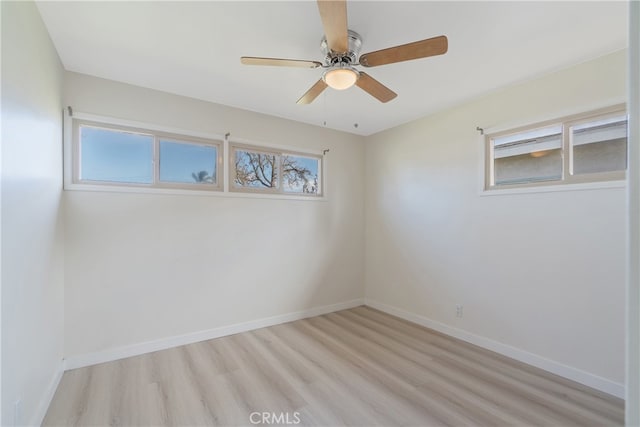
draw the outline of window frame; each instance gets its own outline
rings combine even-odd
[[[70,183],[74,186],[107,188],[120,189],[128,188],[149,189],[168,189],[194,191],[215,192],[224,191],[224,175],[223,168],[224,146],[223,141],[219,140],[151,129],[143,127],[132,126],[90,119],[72,117],[71,124],[71,178]],[[151,136],[153,140],[152,144],[152,179],[152,183],[131,183],[115,181],[98,181],[81,179],[81,151],[80,130],[82,126],[114,131],[127,132]],[[190,183],[168,182],[160,180],[160,140],[187,145],[198,145],[216,148],[216,183]]]
[[[520,189],[550,187],[562,185],[570,185],[622,181],[626,179],[628,167],[628,158],[626,170],[620,171],[613,171],[573,175],[573,150],[570,134],[571,127],[580,124],[587,123],[596,119],[604,119],[619,116],[625,116],[628,122],[629,117],[625,104],[617,104],[612,106],[589,111],[508,129],[501,131],[487,133],[484,138],[484,174],[483,192],[498,192],[511,189]],[[562,165],[561,178],[557,180],[538,181],[495,185],[495,164],[493,139],[513,135],[542,128],[561,125],[561,147]]]
[[[323,156],[319,154],[307,152],[286,149],[273,146],[267,146],[257,145],[235,142],[229,142],[229,159],[228,164],[229,188],[229,192],[236,193],[243,193],[273,195],[288,197],[300,197],[314,199],[324,199],[325,195],[324,174],[325,160]],[[236,177],[235,154],[237,150],[277,156],[278,160],[277,164],[278,184],[278,188],[258,187],[236,187],[235,184]],[[319,164],[318,171],[318,186],[319,188],[317,193],[297,193],[284,191],[283,187],[282,158],[287,155],[310,158],[318,160]]]

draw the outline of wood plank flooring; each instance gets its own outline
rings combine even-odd
[[[44,421],[44,426],[159,426],[252,425],[252,421],[262,424],[336,426],[340,425],[501,426],[507,425],[594,426],[623,425],[624,401],[538,369],[364,306],[330,314],[66,372],[63,377]]]

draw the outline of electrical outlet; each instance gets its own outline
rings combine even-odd
[[[461,318],[463,317],[463,306],[459,304],[457,305],[456,306],[456,317]]]
[[[14,414],[13,419],[14,417],[13,424],[14,426],[18,426],[23,424],[21,419],[22,417],[22,401],[23,400],[19,399],[14,402]]]

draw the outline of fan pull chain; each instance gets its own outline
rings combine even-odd
[[[323,125],[326,126],[327,124],[327,113],[326,102],[327,92],[325,91],[323,95],[323,112],[324,120]]]

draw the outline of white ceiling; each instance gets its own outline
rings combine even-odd
[[[322,126],[363,135],[368,135],[415,119],[507,85],[522,81],[624,48],[627,44],[627,3],[607,1],[539,2],[509,2],[351,1],[348,5],[349,28],[359,33],[363,40],[363,53],[444,34],[449,38],[449,50],[446,55],[367,69],[368,73],[398,93],[398,97],[387,104],[382,104],[356,87],[343,91],[326,90],[312,105],[297,105],[296,100],[321,76],[322,70],[243,66],[238,59],[242,55],[322,60],[318,44],[323,33],[315,1],[268,1],[150,2],[38,2],[39,10],[66,69],[87,74]]]

